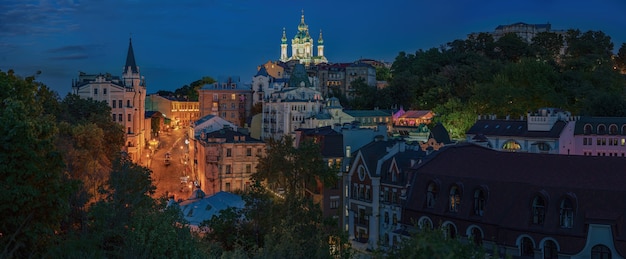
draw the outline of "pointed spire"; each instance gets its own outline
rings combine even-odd
[[[139,73],[138,68],[135,61],[134,52],[132,46],[132,38],[129,38],[129,46],[127,55],[126,62],[124,69],[124,74],[128,69],[130,66],[132,73]]]
[[[322,45],[323,43],[322,31],[320,28],[320,32],[318,42],[319,45]]]
[[[281,41],[282,44],[286,44],[287,42],[286,31],[284,27],[283,28],[283,29]]]

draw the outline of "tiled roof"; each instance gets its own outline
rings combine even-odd
[[[529,131],[527,125],[527,121],[519,120],[479,120],[465,133],[473,135],[480,134],[487,136],[507,136],[530,137],[558,138],[565,127],[567,123],[563,121],[557,121],[553,126],[550,131]]]
[[[428,213],[433,220],[452,220],[458,222],[477,222],[487,232],[490,226],[518,234],[503,236],[497,241],[513,245],[521,232],[533,236],[536,243],[545,237],[558,238],[562,253],[575,254],[585,245],[586,228],[588,223],[613,224],[620,254],[626,253],[626,228],[621,219],[626,211],[626,177],[623,170],[626,166],[626,159],[617,157],[575,156],[548,154],[502,152],[471,144],[463,144],[445,147],[414,168],[416,173],[406,204],[407,217],[414,212]],[[573,198],[575,212],[573,229],[561,229],[559,223],[559,208],[562,198],[567,196]],[[540,193],[546,200],[545,221],[543,225],[534,225],[530,223],[532,198]],[[461,206],[457,214],[448,212],[448,193],[453,183],[461,187]],[[483,217],[473,215],[473,193],[479,187],[485,189],[487,198]],[[432,181],[440,182],[439,192],[434,209],[424,208],[427,184]],[[500,235],[489,231],[485,237]]]

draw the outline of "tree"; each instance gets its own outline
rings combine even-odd
[[[549,32],[541,32],[533,37],[532,42],[530,46],[535,55],[545,60],[554,60],[560,56],[560,52],[564,45],[564,40],[562,35],[557,33]]]
[[[318,181],[327,184],[332,184],[336,179],[336,175],[332,169],[328,167],[321,155],[320,146],[311,140],[307,140],[301,141],[299,147],[294,147],[294,139],[290,136],[286,135],[280,140],[268,140],[266,153],[259,158],[259,162],[257,166],[257,172],[252,176],[254,180],[267,184],[272,188],[280,187],[285,189],[287,195],[295,197],[303,197],[307,186],[316,186]]]
[[[44,114],[42,106],[37,100],[43,96],[51,96],[51,93],[40,94],[47,91],[43,85],[34,81],[33,76],[22,80],[9,69],[8,73],[0,72],[0,121],[4,122],[0,126],[0,175],[0,212],[3,218],[0,222],[0,246],[2,250],[0,257],[17,257],[21,258],[32,257],[41,257],[46,250],[53,246],[61,229],[60,221],[70,212],[68,197],[75,188],[77,183],[68,180],[63,173],[63,162],[59,153],[54,146],[54,137],[57,130],[52,116]]]
[[[434,258],[443,259],[466,258],[480,258],[484,257],[484,253],[482,247],[471,244],[465,243],[460,240],[447,237],[444,229],[431,230],[427,228],[412,232],[409,238],[403,239],[400,243],[398,249],[392,249],[389,254],[389,258],[420,258],[429,259]]]
[[[618,51],[617,55],[616,55],[614,60],[615,60],[616,67],[622,74],[626,74],[626,43],[622,43],[622,44]]]
[[[373,109],[377,95],[376,93],[377,91],[376,87],[368,85],[363,78],[358,78],[350,83],[352,89],[354,89],[353,95],[354,94],[353,98],[349,101],[348,106],[352,109],[362,110],[369,109]]]

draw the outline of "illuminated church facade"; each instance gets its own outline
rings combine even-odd
[[[304,11],[302,11],[301,20],[298,26],[298,31],[291,41],[291,57],[288,53],[288,41],[285,28],[283,30],[281,41],[281,48],[280,61],[285,62],[296,60],[300,63],[308,65],[312,64],[329,63],[324,55],[324,47],[321,29],[317,43],[317,55],[313,54],[315,40],[310,35],[308,26],[304,20]]]

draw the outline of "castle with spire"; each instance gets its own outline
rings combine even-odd
[[[308,26],[304,20],[304,11],[302,11],[301,20],[296,34],[291,41],[291,56],[288,55],[288,46],[286,33],[286,29],[284,27],[283,29],[281,41],[281,48],[280,61],[285,62],[293,60],[297,60],[301,63],[307,65],[312,64],[329,63],[324,55],[324,44],[321,29],[317,43],[317,55],[313,55],[314,41],[310,35]]]
[[[125,143],[121,150],[127,153],[131,160],[138,163],[141,162],[142,154],[146,145],[146,139],[150,137],[146,129],[145,116],[145,109],[146,87],[144,77],[140,75],[140,70],[136,63],[132,43],[130,39],[126,58],[126,62],[122,72],[122,77],[114,76],[109,73],[102,74],[87,74],[80,71],[78,79],[73,80],[72,85],[72,93],[77,95],[84,99],[92,99],[96,101],[105,101],[111,108],[112,120],[120,124],[124,130],[125,134]]]

